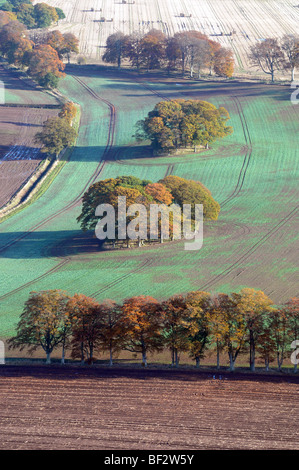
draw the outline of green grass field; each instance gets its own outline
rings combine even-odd
[[[211,292],[229,292],[246,286],[261,289],[278,304],[298,294],[298,269],[295,253],[298,248],[298,149],[298,129],[299,107],[290,102],[290,87],[240,82],[180,82],[180,86],[165,81],[143,84],[128,75],[114,75],[99,68],[79,68],[78,75],[92,90],[115,106],[116,118],[113,147],[104,166],[100,164],[106,157],[105,151],[109,126],[109,107],[93,96],[70,75],[61,81],[60,90],[71,99],[81,105],[82,115],[78,142],[69,162],[65,165],[48,190],[34,204],[0,224],[1,287],[0,292],[0,338],[11,336],[30,291],[57,288],[66,290],[71,294],[78,292],[103,300],[109,297],[119,301],[128,296],[143,294],[162,299],[174,294],[199,289]],[[81,234],[76,218],[80,212],[80,197],[92,181],[122,175],[132,175],[157,182],[169,171],[175,175],[199,180],[211,190],[213,197],[222,205],[219,221],[205,224],[203,249],[196,251],[185,251],[183,242],[167,243],[144,248],[94,253],[83,249],[77,241]],[[210,150],[198,154],[150,159],[143,147],[136,148],[133,136],[135,123],[143,118],[162,97],[204,99],[218,105],[223,105],[229,110],[234,133],[217,144]]]

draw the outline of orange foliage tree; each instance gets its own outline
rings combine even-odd
[[[63,351],[68,337],[71,331],[71,325],[68,307],[69,296],[65,292],[58,290],[47,290],[49,291],[31,292],[29,298],[25,304],[24,309],[17,327],[17,332],[16,336],[10,339],[8,343],[10,348],[17,348],[21,350],[28,346],[30,352],[35,351],[39,346],[43,349],[47,356],[47,363],[51,363],[51,354],[58,345],[63,345]],[[64,360],[64,355],[62,361]]]
[[[29,65],[29,72],[35,79],[39,80],[45,77],[46,75],[51,74],[59,78],[66,76],[63,72],[65,66],[59,58],[57,51],[49,45],[39,45],[33,50]]]
[[[83,364],[86,361],[91,364],[94,360],[94,352],[99,348],[101,325],[100,319],[98,313],[99,304],[93,299],[82,294],[76,294],[68,301],[68,309],[71,313],[72,323],[72,357],[75,358],[80,357]]]
[[[163,349],[162,320],[162,312],[159,308],[159,302],[151,296],[137,296],[125,300],[122,307],[123,317],[123,330],[126,340],[124,348],[129,351],[142,354],[142,363],[145,368],[147,365],[147,356],[149,352],[155,351],[159,351]]]

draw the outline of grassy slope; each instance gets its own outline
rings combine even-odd
[[[184,250],[182,244],[158,246],[148,249],[83,255],[55,257],[54,245],[57,249],[64,239],[79,233],[75,218],[80,213],[80,203],[51,220],[45,220],[73,200],[85,187],[101,159],[106,144],[108,109],[105,105],[95,100],[70,76],[62,82],[60,90],[82,106],[82,124],[77,147],[68,163],[45,194],[30,207],[0,226],[1,245],[11,241],[44,219],[44,224],[1,254],[1,295],[8,294],[22,285],[26,286],[1,299],[0,335],[4,337],[11,334],[30,291],[57,288],[65,289],[71,293],[81,292],[99,299],[112,298],[120,300],[127,296],[145,294],[163,298],[176,293],[196,289],[231,291],[247,285],[265,290],[277,302],[294,295],[296,266],[293,256],[297,232],[293,217],[276,232],[274,227],[295,208],[297,191],[296,146],[295,139],[299,108],[289,103],[287,90],[270,87],[261,91],[260,96],[242,93],[239,99],[249,130],[244,132],[235,99],[221,92],[221,84],[211,84],[208,91],[206,84],[186,85],[180,92],[192,92],[194,97],[204,97],[209,90],[212,103],[225,105],[230,110],[234,134],[213,148],[208,157],[164,159],[151,166],[149,160],[129,160],[130,148],[122,153],[122,163],[112,162],[106,165],[100,177],[105,178],[122,174],[131,174],[156,181],[164,176],[170,163],[175,163],[173,174],[201,180],[211,191],[216,200],[223,202],[234,192],[245,157],[246,135],[248,148],[252,144],[252,151],[242,191],[224,205],[218,224],[205,224],[204,248],[197,252]],[[160,98],[134,82],[122,82],[99,76],[85,79],[93,89],[116,105],[117,119],[114,145],[119,146],[131,144],[135,122],[146,114]],[[171,97],[179,90],[173,86],[160,85],[159,91]],[[56,269],[62,261],[66,262],[60,268]]]

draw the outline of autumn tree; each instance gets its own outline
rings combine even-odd
[[[282,306],[281,308],[283,312],[286,317],[288,325],[288,334],[291,342],[295,342],[299,340],[299,297],[293,297]],[[295,362],[294,367],[294,372],[297,372],[297,365]]]
[[[39,82],[44,80],[47,75],[51,74],[59,78],[64,77],[63,71],[65,67],[59,58],[57,51],[49,45],[39,45],[32,52],[29,64],[29,74],[35,79]]]
[[[294,81],[295,77],[295,71],[296,67],[299,67],[299,35],[286,34],[282,39],[281,44],[282,50],[283,50],[286,57],[286,62],[285,66],[286,68],[291,70],[291,81]]]
[[[3,3],[0,7],[1,10],[12,12],[16,15],[18,20],[25,25],[28,29],[39,28],[46,28],[50,26],[54,22],[58,22],[59,18],[60,19],[66,18],[63,12],[60,8],[55,8],[45,3],[36,3],[34,6],[30,0],[10,0]]]
[[[229,357],[230,367],[229,366],[230,371],[234,371],[236,359],[240,353],[244,350],[246,342],[246,323],[244,317],[238,308],[235,299],[231,296],[220,292],[214,300],[214,308],[215,310],[213,318],[214,324],[214,328],[219,336],[219,341],[223,344],[223,348],[227,351]]]
[[[99,346],[101,350],[109,352],[109,365],[112,366],[113,364],[113,359],[114,355],[119,353],[120,350],[124,347],[125,343],[125,339],[123,321],[123,317],[122,306],[114,301],[110,300],[107,300],[100,304],[97,310],[99,316],[101,328],[100,327],[99,342]]]
[[[128,60],[129,60],[131,65],[139,70],[141,64],[142,50],[142,37],[143,37],[139,32],[135,32],[125,37],[125,55]]]
[[[63,105],[61,110],[59,114],[58,115],[60,118],[65,119],[70,125],[72,122],[75,118],[77,114],[77,110],[76,106],[73,102],[69,101],[70,102],[67,102]]]
[[[211,60],[211,51],[209,43],[207,39],[200,38],[202,39],[195,39],[191,45],[191,55],[190,74],[192,78],[195,71],[196,71],[198,80],[201,78],[202,70],[208,66]]]
[[[162,101],[158,103],[153,110],[149,112],[147,117],[136,124],[136,129],[135,137],[138,142],[145,140],[150,140],[153,148],[157,153],[174,152],[182,148],[192,147],[195,151],[197,146],[204,146],[208,148],[209,144],[232,133],[232,128],[226,124],[230,118],[229,114],[223,106],[218,108],[214,105],[205,101],[197,100],[181,100]]]
[[[18,8],[16,12],[17,17],[18,21],[19,21],[25,25],[28,29],[31,29],[36,28],[35,12],[34,7],[31,3],[22,3]]]
[[[35,137],[35,142],[42,146],[41,152],[54,156],[57,160],[62,150],[69,146],[73,145],[77,137],[77,132],[70,124],[66,119],[56,117],[54,118],[50,118],[44,122],[43,126],[42,131],[37,133]]]
[[[17,327],[17,335],[9,340],[9,348],[18,348],[22,351],[25,347],[29,347],[29,352],[35,351],[38,347],[42,347],[47,356],[47,363],[51,363],[51,354],[58,345],[63,345],[63,351],[66,344],[66,340],[70,333],[70,320],[68,307],[69,297],[65,292],[58,290],[47,290],[49,291],[31,292],[29,298],[26,302]]]
[[[270,363],[274,361],[276,357],[275,352],[276,354],[276,346],[275,335],[274,331],[272,327],[273,319],[271,315],[267,312],[263,313],[259,319],[259,323],[258,340],[256,343],[256,351],[258,352],[259,356],[264,362],[267,373],[269,370]]]
[[[126,54],[126,44],[127,38],[124,34],[120,32],[116,32],[109,36],[108,37],[106,43],[106,50],[103,56],[103,61],[109,63],[116,63],[119,69],[121,67],[122,61]]]
[[[217,54],[218,54],[221,49],[221,44],[217,42],[210,39],[208,40],[209,50],[209,56],[207,64],[207,66],[209,70],[209,75],[211,76],[216,63]]]
[[[163,348],[162,321],[162,313],[159,308],[159,304],[157,300],[149,296],[137,296],[125,300],[122,307],[123,317],[123,330],[126,340],[124,348],[129,351],[136,353],[140,353],[142,356],[142,365],[147,368],[148,352],[161,351]]]
[[[56,22],[60,19],[59,18],[58,14],[55,8],[45,3],[38,3],[34,5],[34,15],[36,23],[37,28],[45,28],[51,26],[52,22]]]
[[[152,182],[147,180],[142,180],[138,178],[130,176],[121,176],[123,177],[111,178],[97,182],[90,186],[83,196],[83,200],[82,211],[77,220],[80,224],[83,231],[95,229],[99,219],[96,213],[97,207],[102,204],[109,204],[114,207],[116,211],[115,217],[118,221],[120,218],[118,212],[118,196],[126,196],[126,210],[130,204],[151,202],[153,200],[147,192],[146,194],[146,187]],[[116,224],[113,234],[115,238],[119,238],[118,225]],[[167,192],[165,188],[164,198],[167,196]],[[131,220],[128,216],[127,224]]]
[[[190,31],[187,31],[176,33],[168,39],[166,49],[166,55],[168,62],[168,70],[176,68],[177,64],[181,64],[182,74],[184,77],[188,66],[190,70],[190,76],[193,77],[196,71],[199,79],[201,76],[202,69],[212,66],[213,43],[221,47],[219,43],[215,43],[208,38],[205,34],[195,30]]]
[[[173,202],[173,197],[171,193],[169,191],[164,184],[160,183],[150,183],[146,185],[145,189],[145,193],[151,196],[152,196],[153,200],[164,204],[169,205]]]
[[[211,306],[211,297],[209,293],[200,291],[194,291],[196,292],[191,292],[186,295],[186,303],[189,313],[188,318],[186,323],[188,332],[189,352],[190,356],[196,361],[196,367],[199,367],[200,360],[204,358],[206,351],[210,344],[211,340],[208,312]]]
[[[280,371],[284,360],[286,358],[287,350],[290,344],[289,328],[288,321],[287,312],[282,308],[273,309],[270,315],[271,323],[270,327],[272,331],[274,342],[275,348],[274,350],[276,355],[277,361],[278,370]]]
[[[208,325],[208,329],[209,331],[216,349],[216,366],[218,371],[220,368],[220,354],[223,350],[225,345],[225,338],[224,334],[225,328],[225,323],[221,315],[221,305],[217,295],[211,296],[210,305],[206,312],[206,314]]]
[[[10,21],[3,26],[0,31],[0,50],[3,55],[7,58],[8,62],[17,65],[27,65],[32,53],[33,45],[32,41],[29,40],[27,31],[24,25],[17,21]]]
[[[79,40],[74,34],[70,33],[67,33],[63,34],[64,41],[64,45],[61,51],[62,56],[66,55],[68,60],[68,63],[70,63],[70,56],[72,53],[77,54],[79,53]]]
[[[188,325],[189,311],[187,306],[185,297],[182,295],[176,295],[161,303],[161,309],[164,314],[163,329],[163,333],[165,346],[169,348],[171,352],[172,366],[178,367],[180,355],[181,352],[188,351],[189,347],[189,332]]]
[[[0,31],[2,27],[12,21],[16,21],[17,19],[16,15],[12,12],[6,11],[1,11],[0,9]]]
[[[68,301],[68,309],[71,313],[72,321],[72,358],[81,358],[81,364],[88,362],[90,365],[94,360],[94,352],[99,349],[100,345],[101,320],[98,312],[99,304],[93,299],[82,294],[76,294]]]
[[[203,204],[203,213],[204,219],[217,220],[220,210],[220,205],[213,198],[210,191],[199,181],[189,180],[173,175],[169,175],[158,182],[163,183],[173,196],[173,201],[181,207],[185,204],[190,204],[192,209],[192,213],[194,216],[194,206],[197,204]]]
[[[215,74],[222,77],[231,78],[233,74],[234,70],[234,62],[233,53],[231,49],[222,47],[220,49],[215,52],[214,59],[213,58],[214,64],[214,70]]]
[[[257,43],[250,48],[250,53],[249,57],[253,65],[259,68],[266,74],[271,76],[271,81],[274,82],[275,71],[282,70],[285,66],[285,57],[283,51],[276,38],[268,38],[260,42]]]
[[[264,315],[270,314],[272,309],[271,307],[273,303],[270,298],[261,291],[249,288],[244,288],[237,294],[233,292],[232,296],[235,301],[240,312],[243,316],[245,321],[249,336],[249,342],[250,358],[249,362],[251,371],[255,371],[255,361],[256,343],[258,342]]]
[[[190,36],[189,32],[180,32],[174,34],[170,50],[168,47],[168,58],[175,63],[178,58],[181,63],[182,75],[185,76],[186,65],[189,57],[190,51]],[[174,55],[170,56],[170,51]]]
[[[46,37],[46,43],[56,50],[60,59],[62,59],[64,46],[65,46],[64,36],[63,35],[60,31],[56,30],[49,32]]]
[[[143,36],[140,43],[141,54],[140,55],[140,62],[148,71],[152,69],[160,69],[165,59],[166,38],[164,34],[159,30],[153,29]]]

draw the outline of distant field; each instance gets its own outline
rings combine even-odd
[[[63,32],[73,32],[80,40],[80,50],[87,58],[101,60],[108,35],[120,30],[126,34],[136,31],[145,33],[153,28],[161,30],[167,35],[172,35],[177,32],[192,30],[198,30],[233,50],[236,62],[236,71],[241,72],[252,73],[247,56],[250,46],[256,42],[267,37],[281,37],[285,34],[298,33],[299,11],[297,0],[236,0],[136,0],[134,4],[122,4],[121,0],[117,1],[109,0],[47,0],[51,6],[63,8],[67,18],[59,23],[59,29]],[[113,22],[100,22],[101,16],[109,20],[113,17]],[[228,36],[231,31],[237,32],[232,36]],[[187,17],[179,17],[182,12]]]
[[[30,291],[57,288],[73,293],[80,292],[100,300],[107,298],[121,300],[129,296],[143,294],[162,299],[171,295],[197,289],[228,292],[247,286],[264,290],[275,302],[280,303],[298,294],[298,267],[295,253],[298,248],[298,172],[297,141],[299,108],[290,102],[290,89],[286,86],[269,86],[246,82],[207,82],[175,81],[145,77],[146,82],[139,82],[134,74],[115,74],[102,68],[90,67],[73,67],[61,84],[61,91],[82,106],[81,126],[77,145],[71,157],[46,193],[31,206],[0,225],[1,287],[1,313],[0,336],[5,337],[11,335]],[[81,234],[76,220],[81,208],[81,196],[93,181],[119,175],[132,175],[156,181],[168,173],[201,181],[211,190],[213,197],[222,205],[218,223],[205,223],[203,248],[196,252],[185,251],[181,242],[128,250],[99,252],[93,239]],[[132,136],[135,124],[163,97],[176,97],[206,99],[217,105],[224,105],[229,110],[234,133],[202,154],[150,160],[143,147],[137,151]],[[101,97],[116,107],[114,115]]]
[[[216,374],[215,379],[211,373],[195,373],[167,370],[113,369],[106,368],[54,367],[26,366],[0,366],[1,388],[0,392],[1,406],[0,424],[2,430],[0,448],[4,450],[61,450],[161,450],[165,452],[173,450],[216,450],[221,449],[288,450],[298,450],[297,428],[298,378],[288,377],[236,374]]]

